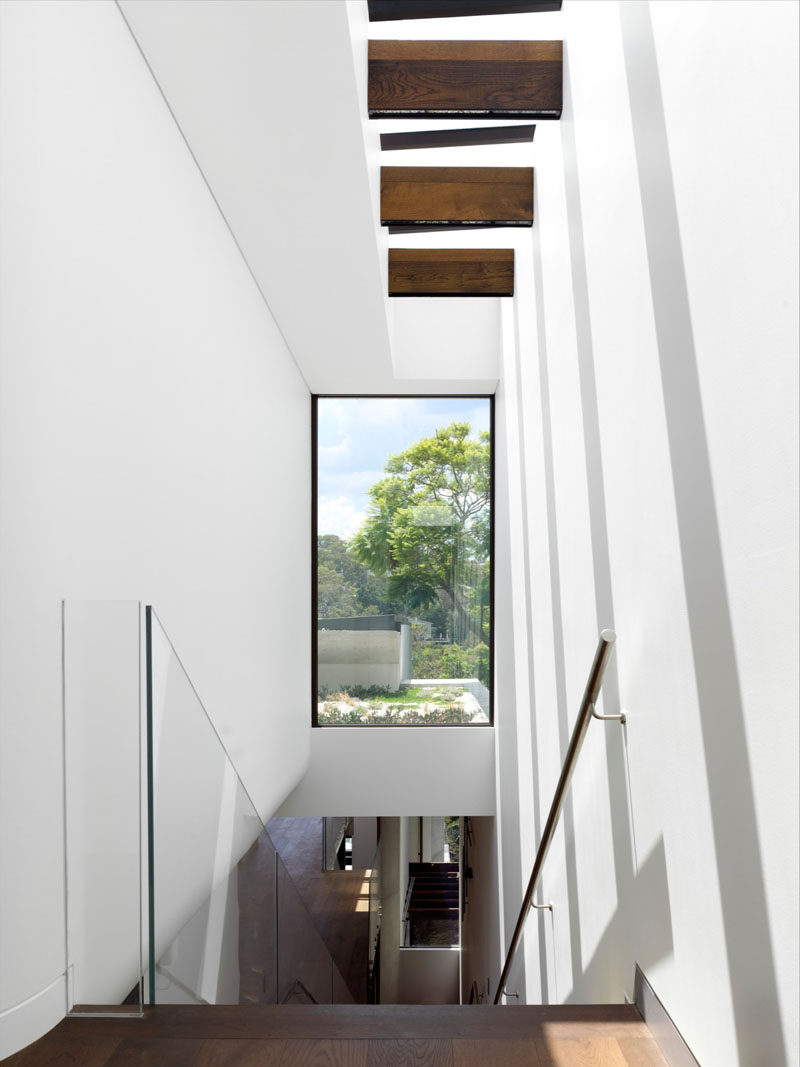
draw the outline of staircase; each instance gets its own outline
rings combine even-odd
[[[408,908],[408,946],[445,947],[459,944],[459,883],[458,864],[447,862],[409,863],[409,878],[413,879]]]

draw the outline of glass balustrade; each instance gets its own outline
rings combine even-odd
[[[337,969],[193,685],[155,612],[147,607],[148,783],[152,817],[149,825],[148,956],[157,962],[148,973],[149,1002],[231,1004],[352,1002],[352,996]]]
[[[135,602],[66,602],[62,611],[66,879],[65,896],[69,1013],[141,1015],[145,1003],[227,1004],[350,1003],[354,1000],[307,910],[176,651],[154,611]]]

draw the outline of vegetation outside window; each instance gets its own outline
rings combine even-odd
[[[492,719],[492,436],[493,402],[491,397],[319,397],[314,398],[314,556],[315,605],[313,722],[318,725],[448,725],[489,724]]]

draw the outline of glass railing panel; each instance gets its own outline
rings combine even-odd
[[[378,951],[382,914],[381,895],[380,858],[381,850],[379,845],[376,851],[371,868],[368,873],[368,936],[367,959],[367,998],[370,1003],[378,1003],[378,990],[379,976],[377,972],[378,966]]]
[[[343,816],[335,817],[323,817],[323,853],[322,870],[335,870],[344,869],[344,862],[345,842],[349,827],[349,831],[352,837],[352,818]]]
[[[238,866],[238,894],[239,916],[238,952],[240,981],[239,1004],[277,1004],[277,852],[265,830],[245,854]]]
[[[149,982],[156,1002],[239,1003],[238,940],[238,863],[263,831],[263,825],[218,736],[178,656],[157,619],[147,611],[150,628],[149,712],[151,744],[150,756],[153,818],[150,862],[150,951],[157,964]]]
[[[354,1003],[354,998],[350,990],[338,969],[334,965],[333,975],[332,1002],[336,1004],[347,1004]]]
[[[303,997],[308,996],[320,1004],[332,1002],[332,960],[323,941],[317,931],[299,894],[279,856],[277,866],[278,928],[278,1003],[303,1002]]]
[[[141,827],[140,604],[135,601],[65,601],[62,608],[63,636],[63,686],[65,758],[66,930],[69,981],[67,1011],[142,1013],[141,863],[142,831]]]
[[[146,608],[149,769],[148,780],[152,817],[148,833],[148,957],[157,961],[146,982],[151,1003],[259,1004],[264,1003],[327,1003],[341,994],[344,982],[280,858],[179,657],[154,612]]]

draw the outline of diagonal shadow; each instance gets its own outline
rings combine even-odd
[[[583,429],[584,456],[593,569],[597,629],[614,626],[614,608],[599,415],[581,196],[578,169],[568,49],[564,58],[564,108],[560,125],[563,159],[563,167]],[[606,728],[604,735],[606,754],[608,794],[617,900],[623,911],[631,905],[635,873],[630,812],[626,787],[626,767],[623,731]],[[620,706],[619,683],[616,657],[611,658],[603,685],[605,706],[616,710]],[[630,978],[621,954],[615,981],[623,989]],[[536,274],[541,275],[540,251]],[[623,924],[619,933],[624,937],[627,932]],[[582,974],[579,966],[573,973]]]
[[[528,674],[528,705],[530,709],[531,753],[534,776],[532,793],[533,801],[534,850],[538,850],[541,840],[542,819],[541,802],[538,780],[539,754],[537,712],[535,689],[535,655],[531,598],[533,589],[530,558],[530,528],[527,500],[521,510],[522,524],[523,588],[525,597]],[[522,360],[519,323],[519,305],[515,300],[515,374],[517,409],[516,413],[519,430],[519,448],[520,482],[522,486],[528,486],[526,437],[523,399]],[[539,958],[541,1003],[549,1003],[549,989],[546,954],[540,953]],[[545,915],[540,911],[536,913],[540,943],[544,943],[545,929]],[[540,317],[537,313],[537,330],[540,334],[538,343],[542,343],[541,329],[538,323]],[[538,228],[534,227],[533,241],[537,240]],[[543,306],[537,303],[538,312],[543,315]]]
[[[561,759],[566,755],[571,733],[568,704],[561,588],[561,569],[556,510],[554,459],[544,298],[542,276],[541,232],[537,223],[534,227],[532,246],[534,262],[534,297],[537,310],[537,341],[546,507],[549,553],[557,721]],[[570,909],[570,951],[573,982],[582,969],[582,951],[573,800],[571,790],[565,800],[562,817],[564,827],[566,878],[569,900],[575,904]],[[534,184],[534,218],[539,220],[538,186]],[[543,914],[539,912],[540,944],[544,944],[543,935]]]
[[[708,447],[664,110],[649,5],[622,2],[619,7],[640,188],[688,614],[693,654],[738,1051],[741,1063],[766,1063],[778,1067],[786,1063],[771,941],[748,749]]]
[[[640,868],[633,882],[629,905],[618,904],[580,978],[565,1003],[592,1003],[607,988],[608,974],[618,968],[621,931],[633,924],[636,932],[637,962],[644,972],[673,953],[673,934],[664,839],[660,837]],[[630,966],[627,958],[622,961],[623,966]]]

